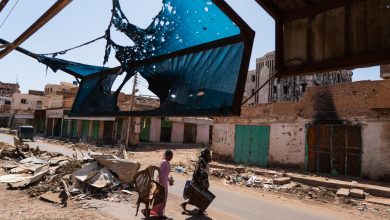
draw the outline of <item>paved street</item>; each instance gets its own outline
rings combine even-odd
[[[266,219],[271,220],[276,219],[280,220],[309,219],[317,220],[338,219],[346,219],[333,214],[331,214],[312,209],[308,207],[298,207],[290,205],[280,201],[270,201],[250,195],[246,193],[235,192],[226,188],[211,186],[211,191],[217,196],[208,211],[211,218],[213,212],[220,213],[230,217],[230,219]],[[100,210],[108,213],[119,219],[137,219],[134,215],[134,208],[129,205],[98,201],[93,201],[97,203],[103,204],[106,206]],[[73,152],[72,149],[62,146],[38,142],[26,142],[32,147],[40,146],[39,149],[54,152],[59,152],[65,155],[71,156]],[[175,203],[179,204],[184,186],[185,178],[177,175],[175,185],[170,190],[170,199],[175,198]],[[10,143],[14,143],[11,135],[0,134],[0,141]],[[186,219],[186,216],[180,216],[184,218],[175,218],[178,219]],[[170,210],[166,213],[172,214],[172,210]]]

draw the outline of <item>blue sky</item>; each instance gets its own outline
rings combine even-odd
[[[36,53],[46,53],[60,51],[83,43],[103,35],[109,23],[111,6],[111,0],[74,0],[62,11],[47,24],[21,45],[25,48]],[[7,82],[14,82],[18,79],[22,92],[26,92],[30,89],[43,90],[44,85],[48,83],[57,83],[61,81],[73,82],[74,78],[60,71],[54,74],[51,70],[46,71],[46,67],[33,59],[15,51],[0,60],[0,81]],[[255,59],[274,49],[274,20],[253,0],[225,0],[256,32],[255,43],[253,49],[250,68],[255,69]],[[35,1],[31,0],[20,0],[0,30],[0,38],[13,41],[46,11],[56,0]],[[163,5],[161,0],[145,0],[141,1],[129,0],[121,0],[122,8],[130,21],[141,27],[147,27]],[[105,41],[101,40],[85,47],[71,51],[60,58],[95,65],[101,65],[103,60]],[[354,70],[353,81],[370,79],[379,80],[379,67],[366,68]],[[0,14],[0,26],[3,21],[17,0],[10,0],[8,4]],[[128,45],[132,42],[116,33],[114,39],[124,45]],[[146,81],[141,80],[139,88],[141,94],[148,94]],[[107,66],[113,67],[120,65],[112,56]],[[128,94],[131,86],[126,85],[125,89]]]

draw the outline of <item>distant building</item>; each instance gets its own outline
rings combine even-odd
[[[29,90],[28,93],[29,94],[31,95],[44,96],[44,91],[33,90]]]
[[[382,79],[390,79],[390,64],[385,64],[387,65],[381,65],[380,68],[380,75]]]
[[[76,88],[78,86],[72,83],[62,82],[59,83],[61,84],[46,84],[45,87],[44,91],[45,95],[52,94],[57,94],[57,92],[70,92],[72,88]]]
[[[286,101],[296,101],[300,99],[307,89],[308,87],[325,85],[329,85],[341,83],[352,82],[352,71],[348,70],[344,70],[321,73],[317,73],[312,75],[295,76],[295,77],[278,78],[268,81],[275,73],[275,57],[274,52],[270,52],[256,60],[256,70],[249,70],[244,95],[247,99],[261,87],[260,91],[251,98],[247,103],[247,105],[253,105],[263,103]]]
[[[11,97],[15,93],[20,93],[19,86],[19,84],[9,83],[4,83],[0,81],[0,96]]]

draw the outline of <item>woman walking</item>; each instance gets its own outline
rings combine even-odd
[[[208,165],[211,161],[211,157],[210,150],[206,148],[206,149],[202,150],[195,168],[192,179],[192,184],[194,184],[198,186],[201,190],[205,190],[207,191],[209,187],[208,174]],[[189,198],[188,197],[186,201],[181,204],[182,208],[186,211],[186,205],[188,204],[195,205],[196,207],[196,203]],[[204,214],[202,213],[206,210],[202,210],[199,206],[199,214]],[[186,197],[186,192],[184,194]]]
[[[173,154],[172,150],[166,150],[164,154],[164,157],[160,164],[160,170],[159,183],[164,187],[165,197],[164,201],[154,206],[150,213],[153,216],[155,216],[162,219],[168,219],[165,215],[165,209],[167,201],[168,193],[168,185],[172,186],[173,184],[173,177],[169,178],[169,174],[171,170],[170,163],[169,163],[172,159],[173,158]]]

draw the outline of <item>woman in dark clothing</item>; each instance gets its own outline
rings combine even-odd
[[[210,150],[206,148],[206,149],[202,150],[201,154],[197,163],[193,174],[192,183],[196,184],[201,190],[208,190],[209,186],[208,175],[208,165],[211,161],[211,157]],[[186,202],[181,203],[182,208],[186,211],[186,206],[187,204],[196,205],[191,200],[191,198],[188,198]],[[206,210],[203,210],[199,209],[199,214],[203,213]]]

